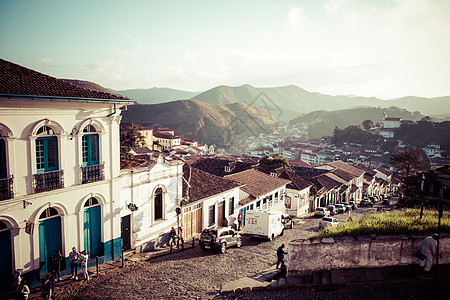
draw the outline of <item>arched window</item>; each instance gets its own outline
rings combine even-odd
[[[58,170],[58,147],[57,138],[53,129],[48,126],[43,126],[38,129],[37,133],[38,137],[36,140],[36,168],[38,172],[48,172]]]
[[[7,177],[7,170],[6,166],[7,162],[6,157],[6,144],[4,139],[1,133],[0,134],[0,179],[8,178]]]
[[[154,199],[154,208],[155,212],[154,217],[155,215],[155,220],[158,220],[163,219],[163,191],[161,188],[157,188],[159,189],[156,189]]]
[[[99,164],[99,136],[94,126],[88,125],[83,129],[82,144],[82,154],[83,166],[90,166]]]
[[[59,215],[58,211],[54,208],[50,207],[46,209],[40,214],[39,220],[47,219],[48,218]]]

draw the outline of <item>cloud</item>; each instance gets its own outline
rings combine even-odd
[[[102,81],[106,78],[109,82],[122,82],[122,75],[124,68],[123,63],[117,63],[114,59],[110,59],[105,61],[97,62],[90,63],[83,65],[84,72],[90,77],[88,78],[93,78],[93,80],[98,80]]]
[[[347,2],[349,1],[347,0],[330,0],[329,2],[325,4],[325,9],[327,14],[330,15],[336,15],[341,6]]]
[[[145,47],[143,46],[141,42],[137,40],[134,36],[120,29],[119,34],[120,42],[119,46],[113,44],[113,48],[115,52],[123,56],[135,58],[142,58],[145,54],[147,52]]]
[[[289,12],[288,17],[288,18],[285,25],[292,30],[294,36],[298,36],[303,30],[305,25],[310,23],[308,17],[303,14],[303,12],[302,8],[300,8],[292,7]]]

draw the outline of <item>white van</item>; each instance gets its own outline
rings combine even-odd
[[[264,210],[265,211],[257,210],[247,210],[245,218],[246,218],[245,223],[244,233],[250,237],[254,237],[263,238],[271,240],[276,236],[283,235],[284,231],[284,225],[282,221],[282,212],[278,211]]]

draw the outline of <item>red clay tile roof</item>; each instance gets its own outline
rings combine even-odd
[[[274,177],[253,169],[249,169],[238,173],[228,175],[223,178],[234,180],[246,184],[242,189],[243,191],[255,197],[259,197],[288,184],[292,181],[284,179]]]
[[[377,173],[371,169],[367,167],[363,164],[361,163],[359,163],[355,165],[355,167],[360,169],[364,171],[368,174],[372,176],[373,176]]]
[[[349,173],[350,173],[356,177],[357,177],[361,176],[364,172],[364,171],[348,164],[344,162],[340,161],[335,161],[333,162],[332,162],[324,164],[324,165],[328,165],[338,169],[341,169]]]
[[[308,163],[302,160],[289,160],[289,163],[294,166],[301,167],[310,167],[312,166]]]
[[[108,93],[90,90],[62,80],[35,71],[2,59],[0,59],[0,94],[20,96],[45,96],[52,97],[75,98],[84,98],[110,100],[120,100],[128,102],[133,102],[126,98],[116,95]]]
[[[290,188],[297,190],[302,190],[309,187],[314,185],[311,181],[300,176],[292,172],[283,169],[278,172],[279,176],[279,178],[290,180],[293,182],[289,184],[288,183],[287,187]]]
[[[128,169],[138,167],[147,161],[148,160],[142,159],[141,159],[121,157],[120,160],[120,169]]]
[[[184,164],[183,169],[183,176],[186,180],[183,180],[183,197],[189,196],[189,203],[215,195],[229,190],[237,187],[242,186],[242,184],[233,180],[227,179],[217,176],[211,174],[195,168],[188,165],[189,164]],[[189,182],[190,187],[187,185],[186,181]]]

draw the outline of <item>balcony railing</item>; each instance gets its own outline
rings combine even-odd
[[[59,170],[55,171],[47,172],[44,173],[34,174],[34,192],[37,193],[63,188],[64,187],[63,178],[63,170]]]
[[[104,164],[99,164],[97,165],[88,166],[84,167],[81,167],[82,171],[82,184],[105,180],[104,179]]]
[[[13,189],[13,178],[12,176],[9,178],[0,179],[0,201],[14,198]]]

